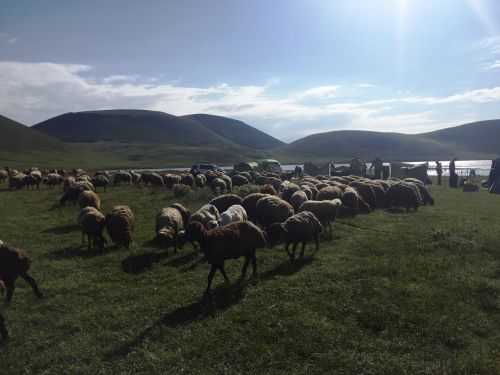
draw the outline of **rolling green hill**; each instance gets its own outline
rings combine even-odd
[[[263,132],[258,130],[247,124],[241,121],[230,118],[205,114],[195,114],[181,117],[183,118],[196,121],[215,133],[237,144],[254,149],[263,149],[263,150],[275,148],[283,145],[285,143]]]
[[[318,161],[350,159],[357,156],[367,160],[378,156],[386,160],[401,161],[446,160],[456,156],[461,159],[490,159],[500,155],[500,120],[489,121],[478,122],[445,129],[430,133],[411,135],[406,134],[363,131],[335,131],[311,135],[274,150],[275,155],[283,161],[314,160]]]

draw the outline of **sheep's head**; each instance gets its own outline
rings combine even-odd
[[[175,243],[176,238],[175,237],[175,233],[174,229],[170,228],[163,228],[158,231],[157,236],[157,240],[161,247],[163,247],[167,248],[174,245]]]
[[[205,232],[205,229],[201,223],[197,221],[194,221],[190,223],[189,224],[187,228],[184,237],[185,241],[195,242],[194,241],[200,242],[202,239]]]

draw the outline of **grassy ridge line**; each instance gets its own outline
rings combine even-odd
[[[375,374],[429,373],[433,374],[498,373],[500,284],[498,237],[500,198],[483,192],[468,195],[445,188],[432,187],[438,205],[423,208],[414,214],[391,214],[381,211],[337,222],[333,242],[322,242],[319,254],[290,266],[282,248],[258,251],[259,280],[240,287],[224,287],[221,276],[215,277],[216,303],[211,311],[199,304],[208,271],[207,264],[198,264],[189,246],[153,265],[152,269],[137,275],[124,274],[119,263],[131,254],[125,250],[109,251],[99,256],[90,256],[79,247],[80,235],[76,225],[77,208],[50,209],[60,193],[56,191],[26,192],[0,191],[0,211],[9,219],[0,221],[0,232],[4,241],[27,248],[34,258],[33,273],[48,297],[39,302],[21,280],[12,304],[4,311],[14,339],[0,350],[2,373],[95,373],[280,374],[370,373]],[[146,243],[152,238],[155,212],[175,199],[169,193],[126,187],[101,192],[105,212],[116,204],[130,204],[137,216],[137,230],[133,256],[156,251]],[[181,200],[193,210],[209,200],[211,193],[203,191]],[[228,262],[228,273],[233,283],[238,278],[242,260]]]

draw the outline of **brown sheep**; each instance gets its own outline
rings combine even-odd
[[[185,206],[179,203],[176,203],[172,204],[168,207],[172,207],[176,209],[181,213],[183,220],[183,226],[186,228],[188,224],[190,219],[191,213]]]
[[[180,184],[181,180],[181,176],[173,174],[165,174],[163,177],[164,182],[165,186],[169,189],[172,189],[174,185],[179,184]]]
[[[106,217],[106,225],[107,231],[110,237],[115,244],[119,246],[124,245],[128,250],[132,241],[132,234],[134,230],[134,216],[132,210],[127,206],[122,205],[113,207],[112,211]]]
[[[391,186],[387,192],[386,201],[386,208],[398,207],[402,207],[406,208],[406,212],[409,212],[410,208],[414,208],[415,211],[417,211],[421,201],[420,195],[416,186],[406,182],[401,182]]]
[[[369,205],[363,199],[359,194],[358,191],[351,187],[347,187],[342,196],[342,201],[341,214],[349,216],[358,214],[359,213],[369,213],[371,210]]]
[[[201,249],[211,267],[208,277],[208,282],[205,294],[210,295],[212,281],[217,269],[221,272],[226,282],[229,283],[229,279],[225,271],[224,266],[225,260],[245,257],[245,262],[242,269],[241,279],[245,278],[249,262],[252,261],[252,265],[253,275],[256,276],[257,270],[256,249],[264,247],[267,245],[265,234],[257,226],[252,223],[247,221],[232,223],[223,227],[215,228],[211,230],[206,230],[200,222],[192,222],[189,226],[187,232],[188,241],[200,241]]]
[[[79,194],[78,199],[78,203],[81,210],[85,207],[89,207],[87,206],[93,207],[100,211],[101,207],[101,201],[99,196],[95,192],[91,191],[83,191]]]
[[[182,214],[177,208],[172,207],[168,207],[163,209],[156,215],[156,226],[155,230],[156,234],[156,241],[163,247],[168,250],[169,247],[174,246],[174,251],[176,254],[179,243],[179,237],[184,230],[184,220]]]
[[[195,176],[195,183],[196,187],[201,188],[205,187],[207,182],[207,179],[205,175],[201,173]]]
[[[249,220],[255,223],[257,222],[257,211],[256,209],[257,201],[262,198],[268,196],[268,194],[258,193],[251,193],[244,198],[241,205],[242,205],[247,213],[248,217]]]
[[[342,191],[339,187],[333,186],[327,186],[321,189],[320,189],[316,197],[316,200],[321,201],[325,200],[342,199],[343,192]]]
[[[265,194],[271,195],[278,196],[278,193],[276,189],[270,184],[266,184],[260,188],[260,193]]]
[[[289,202],[294,208],[295,211],[297,212],[299,208],[302,204],[303,203],[308,200],[308,197],[305,191],[299,190],[295,192],[294,192],[292,196],[290,197]]]
[[[281,242],[285,242],[285,249],[292,263],[295,259],[297,244],[302,243],[302,248],[300,257],[304,256],[305,247],[307,242],[314,239],[316,246],[316,251],[319,251],[319,235],[323,230],[323,226],[315,215],[311,212],[307,211],[303,211],[290,217],[283,223],[276,223],[270,226],[267,232],[270,245],[273,246]],[[288,251],[291,243],[293,245],[292,252]]]
[[[329,231],[330,239],[332,238],[332,227],[331,223],[335,221],[340,207],[342,206],[342,202],[338,199],[332,200],[316,201],[310,200],[305,202],[299,207],[299,212],[308,211],[313,213],[318,219],[325,228],[328,227]]]
[[[7,292],[6,295],[6,301],[10,303],[14,292],[16,279],[20,276],[32,287],[34,293],[38,298],[42,298],[43,296],[39,289],[35,279],[28,274],[31,264],[31,260],[23,250],[8,246],[2,243],[0,246],[0,279],[4,284]]]
[[[285,221],[286,219],[294,214],[294,210],[292,206],[287,202],[276,196],[267,196],[258,200],[256,207],[257,217],[257,221],[262,227],[267,228],[271,225],[275,223],[280,223]]]
[[[89,206],[82,209],[79,214],[78,219],[78,223],[81,227],[82,231],[82,244],[85,236],[87,236],[88,246],[89,251],[96,246],[101,251],[103,251],[106,241],[103,235],[103,231],[105,226],[105,216],[97,209],[93,207]]]
[[[244,176],[240,174],[235,174],[237,175],[232,176],[232,184],[235,186],[242,186],[248,184],[249,184],[249,180]]]
[[[222,179],[217,177],[212,180],[210,184],[211,188],[215,194],[222,194],[226,192],[227,191],[227,187],[226,182]]]
[[[241,205],[243,200],[240,196],[233,194],[226,194],[222,195],[212,199],[209,203],[217,207],[218,211],[221,213],[227,210],[230,206],[235,205]]]
[[[366,203],[368,203],[371,209],[375,209],[377,207],[376,194],[370,183],[358,181],[354,181],[349,184],[349,186],[350,186],[356,190]]]
[[[190,188],[194,188],[195,186],[195,179],[193,175],[191,174],[185,174],[181,176],[181,184],[189,186]]]

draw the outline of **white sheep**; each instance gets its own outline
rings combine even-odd
[[[222,213],[220,217],[220,225],[222,226],[227,225],[234,222],[243,221],[247,221],[248,217],[246,211],[243,206],[239,205],[240,204],[237,204],[230,206],[227,210]]]

